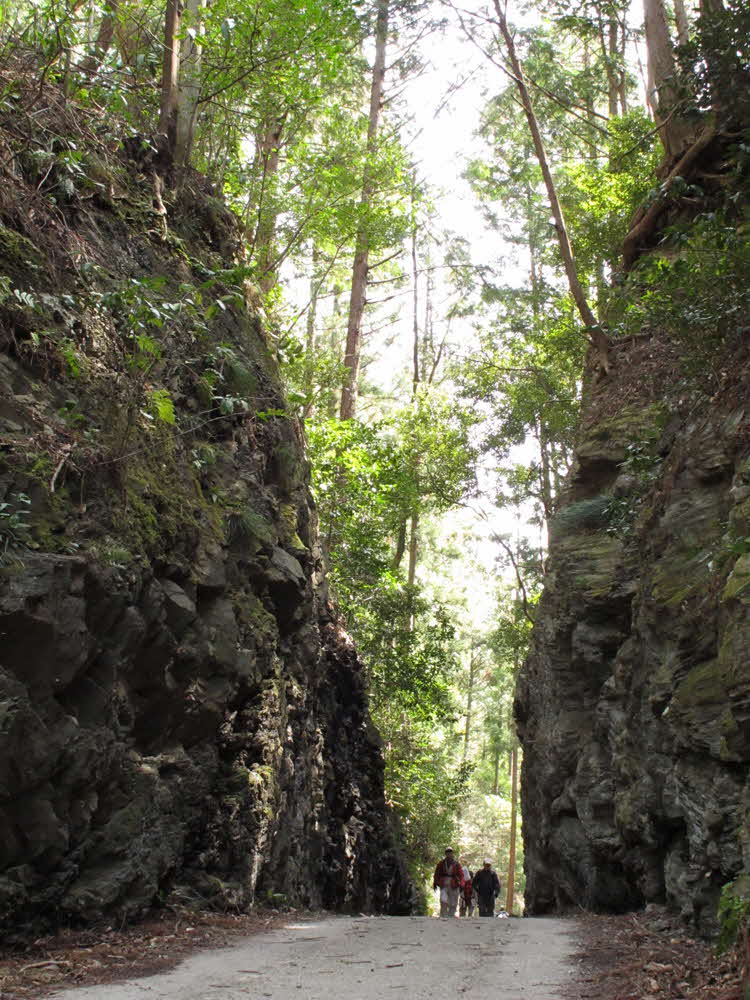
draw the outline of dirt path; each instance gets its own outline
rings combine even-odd
[[[455,1000],[456,993],[467,993],[475,1000],[561,1000],[563,987],[571,982],[573,965],[569,958],[575,950],[574,925],[558,919],[501,919],[441,920],[423,917],[379,918],[361,917],[298,922],[248,939],[228,948],[196,954],[168,973],[105,987],[107,1000],[243,1000],[249,997],[282,1000],[376,1000],[403,997],[412,1000]],[[99,1000],[103,994],[101,985],[54,994],[60,1000]]]

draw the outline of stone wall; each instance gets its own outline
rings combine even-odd
[[[590,388],[572,472],[561,510],[554,522],[545,586],[531,652],[520,677],[516,709],[524,754],[522,799],[527,873],[526,910],[536,914],[579,906],[602,910],[626,910],[652,901],[665,902],[705,932],[712,931],[720,888],[750,864],[750,413],[746,404],[749,373],[746,346],[739,348],[717,391],[705,392],[696,378],[686,378],[669,344],[656,335],[616,346],[612,372]]]

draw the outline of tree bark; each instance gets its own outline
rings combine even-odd
[[[192,149],[201,85],[201,72],[202,46],[199,40],[203,31],[202,20],[205,0],[187,0],[185,9],[189,17],[189,27],[192,32],[183,42],[180,69],[176,132],[175,162],[179,166],[187,165]]]
[[[409,586],[414,587],[415,583],[418,554],[418,539],[419,517],[418,511],[414,511],[411,515],[410,522],[409,551],[409,557],[407,581]]]
[[[369,234],[364,219],[357,234],[353,267],[344,364],[346,372],[341,396],[340,415],[341,420],[353,418],[355,414],[361,351],[361,328],[365,305],[369,258]],[[375,58],[373,63],[365,163],[360,206],[365,216],[374,195],[374,183],[372,169],[372,159],[375,154],[384,86],[389,15],[389,0],[377,0],[377,8],[375,39],[376,45]]]
[[[392,565],[393,570],[396,571],[400,568],[406,548],[406,537],[407,527],[405,519],[400,523],[396,539],[396,545]]]
[[[473,695],[476,666],[476,660],[475,651],[472,645],[470,654],[469,671],[469,675],[467,689],[467,701],[463,751],[462,758],[463,762],[467,761],[471,727]]]
[[[674,80],[676,70],[673,44],[669,29],[663,0],[644,0],[644,16],[647,53],[648,91],[657,122],[660,126],[659,135],[667,157],[671,159],[679,155],[690,142],[690,133],[685,123],[676,112],[677,95]]]
[[[675,21],[677,34],[677,41],[680,46],[687,44],[689,40],[689,23],[684,0],[674,0]]]
[[[413,311],[412,332],[413,336],[412,351],[413,368],[412,385],[412,398],[416,399],[420,377],[419,340],[419,308],[418,285],[417,234],[416,220],[412,229],[411,242],[412,282],[412,303]]]
[[[267,293],[276,284],[276,267],[273,251],[274,238],[276,233],[277,211],[269,194],[269,190],[279,170],[281,137],[284,125],[284,120],[277,120],[268,124],[258,140],[256,159],[261,176],[257,207],[256,225],[252,243],[253,257],[257,266],[259,277],[258,282],[262,291]]]
[[[493,795],[499,795],[499,776],[500,754],[500,749],[496,747],[494,751],[494,756],[493,760],[494,768],[492,792]]]
[[[309,291],[310,297],[306,320],[306,359],[305,363],[306,389],[310,394],[303,409],[303,418],[308,419],[312,414],[314,406],[313,401],[314,355],[316,343],[315,333],[317,314],[317,307],[320,282],[319,276],[320,266],[320,252],[317,246],[313,241],[311,260],[311,271]]]
[[[515,874],[516,856],[517,822],[518,751],[517,743],[514,742],[511,760],[511,808],[509,860],[507,882],[506,905],[506,912],[510,915],[513,909]]]
[[[97,35],[93,45],[93,49],[83,62],[80,70],[88,76],[93,76],[100,68],[112,44],[115,28],[115,20],[119,6],[119,0],[111,0],[106,4]]]
[[[176,147],[179,65],[180,61],[180,46],[181,4],[180,0],[167,0],[164,23],[164,44],[162,70],[159,131],[167,137],[167,146],[169,153],[173,155]]]

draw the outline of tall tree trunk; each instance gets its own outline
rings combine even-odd
[[[159,132],[167,136],[167,146],[169,153],[173,155],[176,147],[177,119],[180,52],[181,0],[167,0],[164,23],[164,39],[159,126]]]
[[[184,166],[188,163],[192,148],[201,84],[202,45],[200,39],[203,32],[203,11],[206,0],[186,0],[185,10],[188,16],[188,27],[190,32],[183,41],[180,74],[177,115],[175,161],[178,166]]]
[[[415,583],[418,554],[418,539],[419,517],[418,511],[414,511],[411,515],[410,521],[409,542],[409,557],[407,581],[409,586],[413,587]]]
[[[506,910],[508,914],[512,914],[513,908],[515,875],[516,857],[518,777],[518,753],[517,742],[514,741],[511,763],[511,804],[510,841],[506,900]]]
[[[110,0],[105,6],[97,35],[93,45],[93,49],[83,62],[80,70],[88,76],[93,76],[100,68],[112,44],[115,27],[115,20],[119,6],[119,0]]]
[[[673,44],[669,29],[663,0],[644,0],[645,35],[647,50],[648,91],[657,122],[660,126],[659,135],[667,157],[671,159],[679,155],[691,142],[690,131],[676,110],[677,93],[674,80],[676,69]]]
[[[494,751],[493,758],[494,771],[493,778],[492,795],[499,795],[499,776],[500,754],[500,750],[497,746]]]
[[[338,361],[340,356],[340,342],[339,337],[340,321],[343,325],[343,313],[341,299],[343,289],[337,282],[333,289],[333,300],[329,331],[329,348],[331,357]],[[339,400],[336,392],[331,389],[327,404],[327,414],[329,418],[335,418],[339,410]]]
[[[413,310],[412,333],[413,337],[412,350],[413,373],[412,378],[412,398],[416,399],[420,377],[419,340],[419,307],[418,284],[419,275],[417,253],[417,227],[415,218],[411,236],[412,287],[412,306]],[[413,205],[413,193],[412,195],[412,207]]]
[[[627,91],[628,75],[626,55],[627,39],[627,24],[625,15],[623,12],[620,26],[619,55],[619,85],[620,113],[624,116],[628,111],[628,98]]]
[[[320,253],[317,244],[313,242],[311,258],[311,271],[309,291],[310,298],[306,318],[306,348],[305,375],[306,389],[310,394],[303,409],[303,419],[311,417],[314,408],[313,395],[315,341],[315,333],[317,314],[317,306],[320,283]]]
[[[608,25],[608,97],[609,117],[615,117],[618,113],[618,104],[619,90],[618,85],[620,73],[619,62],[619,48],[618,43],[619,39],[618,24],[616,13],[613,13]]]
[[[616,46],[617,34],[617,20],[613,13],[606,23],[602,10],[598,8],[597,13],[599,46],[604,64],[607,79],[608,111],[609,118],[618,114],[618,75],[617,70],[619,53]]]
[[[406,518],[400,522],[396,539],[396,543],[392,566],[393,570],[396,571],[400,568],[406,548],[406,541],[407,527]]]
[[[462,757],[463,762],[467,761],[470,736],[472,717],[473,697],[476,668],[476,657],[473,645],[470,652],[469,675],[467,689],[467,699],[466,716]]]
[[[256,153],[256,161],[260,175],[255,231],[252,242],[252,251],[259,275],[258,284],[263,292],[269,292],[276,282],[276,264],[274,258],[274,240],[276,232],[277,212],[271,190],[278,172],[280,157],[280,147],[284,120],[275,120],[266,126],[258,141]]]
[[[539,446],[541,475],[540,474],[542,504],[545,521],[549,524],[553,513],[554,499],[549,451],[549,435],[542,416],[537,421],[536,434]]]
[[[684,0],[674,0],[674,7],[678,46],[686,45],[689,41],[689,23]]]
[[[500,30],[505,43],[512,69],[531,134],[537,159],[541,169],[557,232],[559,246],[570,292],[585,326],[591,330],[598,330],[597,321],[590,308],[578,275],[577,269],[563,214],[549,166],[543,142],[529,92],[525,80],[522,67],[517,55],[514,41],[500,4],[500,0],[493,0]]]
[[[355,415],[361,351],[361,329],[366,297],[367,278],[369,263],[369,235],[366,221],[364,219],[357,234],[353,267],[344,364],[346,371],[341,397],[340,419],[351,419]],[[374,193],[372,161],[376,151],[378,131],[384,86],[389,15],[389,0],[377,0],[377,10],[375,36],[376,47],[372,75],[365,164],[360,205],[365,217]]]

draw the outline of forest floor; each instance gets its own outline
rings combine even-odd
[[[569,1000],[742,1000],[741,977],[735,955],[716,956],[715,948],[709,943],[687,934],[677,918],[671,916],[661,907],[649,906],[645,911],[615,916],[583,914],[576,919],[579,949],[574,958],[578,965],[578,972],[568,994]]]
[[[423,995],[436,999],[465,991],[478,1000],[486,995],[494,1000],[700,1000],[740,1000],[740,975],[731,957],[716,958],[711,946],[687,935],[662,910],[650,908],[647,912],[613,917],[586,915],[571,919],[437,921],[427,918],[333,918],[328,915],[263,912],[243,917],[190,912],[171,912],[126,928],[103,926],[96,930],[68,931],[38,940],[21,951],[0,950],[0,1000],[41,1000],[55,993],[62,1000],[97,1000],[104,995],[115,1000],[144,996],[188,998],[192,996],[209,997],[221,986],[223,1000],[235,997],[299,997],[312,998],[318,974],[323,977],[322,997],[358,999],[405,993],[413,1000]]]

